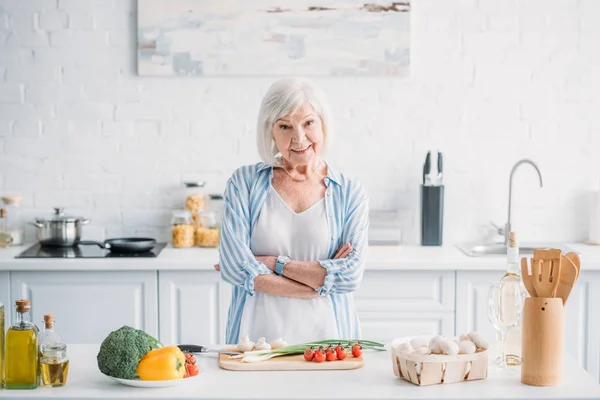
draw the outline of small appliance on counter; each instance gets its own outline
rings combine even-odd
[[[431,176],[431,152],[428,152],[426,158],[423,168],[423,173],[421,189],[421,246],[441,246],[443,241],[443,219],[444,197],[444,186],[442,182],[443,170],[443,166],[442,153],[438,152],[437,159],[437,176],[435,180]]]

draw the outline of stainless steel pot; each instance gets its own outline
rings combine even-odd
[[[37,238],[42,246],[50,246],[63,247],[74,246],[79,243],[81,236],[82,225],[88,224],[91,220],[80,217],[64,216],[64,208],[54,208],[55,212],[53,216],[46,218],[36,218],[36,222],[31,224],[37,227]]]

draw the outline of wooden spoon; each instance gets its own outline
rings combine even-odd
[[[561,249],[546,249],[544,250],[535,250],[532,260],[532,268],[533,284],[538,297],[550,298],[555,297],[556,291],[560,278],[560,273]]]
[[[525,287],[529,293],[531,297],[537,297],[537,294],[534,287],[533,283],[533,279],[531,274],[529,274],[528,267],[528,260],[525,256],[521,260],[521,277],[523,281]]]
[[[580,263],[580,259],[578,254],[574,252],[570,252],[565,255],[575,266],[577,270],[577,279],[579,276],[581,268]]]
[[[560,297],[563,301],[563,305],[565,305],[569,295],[577,279],[578,272],[576,267],[571,261],[571,260],[562,254],[561,259],[560,275],[558,287],[556,291],[556,297]]]

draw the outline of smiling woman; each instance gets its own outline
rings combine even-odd
[[[258,119],[257,146],[263,162],[238,169],[228,181],[225,196],[225,210],[220,247],[219,267],[223,279],[234,286],[227,324],[227,344],[237,343],[241,336],[248,334],[253,339],[264,337],[271,339],[282,337],[290,343],[300,343],[322,339],[359,339],[360,330],[352,293],[358,289],[363,274],[368,238],[368,199],[361,185],[338,172],[322,158],[334,132],[333,121],[325,95],[314,83],[304,78],[287,78],[275,82],[264,97]]]

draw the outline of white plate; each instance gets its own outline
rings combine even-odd
[[[201,370],[198,375],[192,377],[180,379],[171,380],[151,381],[145,381],[138,378],[136,379],[125,379],[117,378],[106,375],[109,378],[115,381],[124,385],[135,387],[150,388],[162,388],[178,386],[187,382],[195,380],[202,372]]]

